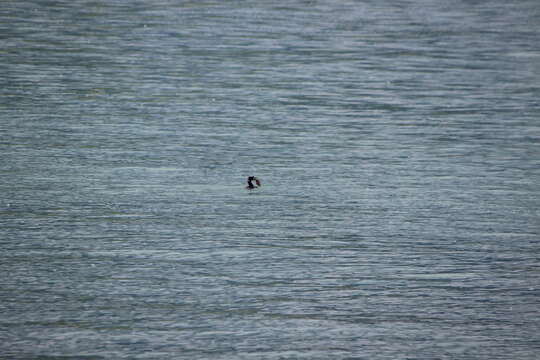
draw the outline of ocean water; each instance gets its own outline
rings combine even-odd
[[[540,4],[537,0],[301,1],[89,1],[4,1],[0,3],[0,241],[0,359],[538,359],[540,341]],[[263,186],[250,192],[243,188],[248,175],[259,176]]]

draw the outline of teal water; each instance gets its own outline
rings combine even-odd
[[[13,359],[536,359],[539,350],[540,118],[540,4],[536,1],[290,1],[281,3],[261,1],[76,1],[3,1],[0,5],[0,266],[0,358]],[[263,187],[252,192],[243,189],[248,175],[261,177]]]

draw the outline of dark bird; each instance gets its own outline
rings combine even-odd
[[[253,176],[249,176],[247,180],[247,184],[246,189],[250,189],[248,190],[254,189],[261,186],[261,182],[260,181],[257,177]],[[254,186],[253,181],[255,181],[255,185]]]

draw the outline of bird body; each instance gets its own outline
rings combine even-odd
[[[261,182],[260,181],[257,177],[253,176],[249,176],[247,180],[247,184],[246,189],[252,190],[261,186]],[[253,185],[253,180],[256,183],[254,184]]]

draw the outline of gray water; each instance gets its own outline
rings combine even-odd
[[[540,4],[537,0],[301,1],[85,1],[1,1],[0,8],[0,356],[5,359],[537,359],[540,348],[540,144]],[[247,175],[258,175],[264,186],[251,192],[243,189]]]

